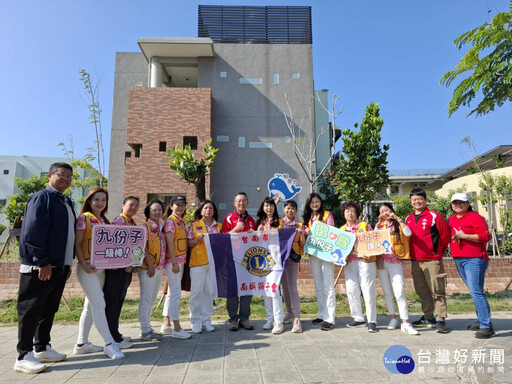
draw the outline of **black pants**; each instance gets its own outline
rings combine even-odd
[[[69,271],[69,266],[53,267],[50,280],[42,281],[38,278],[39,271],[35,270],[30,273],[20,273],[20,279],[17,308],[18,312],[18,340],[17,349],[20,358],[35,348],[36,352],[43,351],[50,342],[50,334],[55,314],[58,311],[60,302]]]
[[[105,310],[108,326],[111,334],[116,342],[122,342],[122,335],[119,331],[119,319],[124,301],[127,293],[127,290],[132,280],[132,273],[125,272],[124,269],[105,270],[105,282],[103,290],[106,305]]]

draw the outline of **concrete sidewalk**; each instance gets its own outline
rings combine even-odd
[[[325,383],[329,382],[350,383],[414,382],[437,383],[512,383],[512,313],[493,313],[493,322],[498,335],[485,341],[473,338],[473,332],[466,330],[466,326],[474,320],[474,315],[451,315],[446,323],[452,332],[438,335],[433,328],[420,330],[420,336],[410,336],[398,330],[386,330],[388,318],[383,316],[378,319],[378,333],[370,334],[365,328],[351,329],[345,327],[350,318],[337,318],[335,331],[323,332],[309,320],[303,320],[304,333],[291,334],[291,324],[285,325],[285,333],[275,336],[262,329],[265,320],[252,321],[256,330],[230,332],[224,323],[216,323],[216,332],[194,335],[188,340],[179,340],[166,336],[159,342],[143,342],[138,339],[138,324],[122,324],[122,334],[134,337],[134,348],[124,351],[126,358],[122,360],[110,360],[103,353],[75,356],[71,355],[77,337],[78,325],[55,325],[52,332],[52,346],[58,351],[69,355],[65,361],[50,365],[46,372],[36,375],[25,375],[12,372],[16,355],[17,327],[0,327],[0,381],[12,383],[35,382],[56,384],[65,383],[120,383],[124,384],[153,383]],[[399,344],[408,347],[416,364],[413,373],[404,375],[389,372],[383,364],[384,353],[390,346]],[[99,345],[101,340],[93,326],[91,341]],[[184,328],[191,325],[184,322]],[[158,330],[156,322],[153,327]]]

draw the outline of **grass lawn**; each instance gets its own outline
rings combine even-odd
[[[59,312],[55,315],[55,322],[67,324],[78,322],[83,306],[84,298],[75,297],[67,299],[68,307],[62,300]],[[447,296],[449,313],[474,313],[475,309],[469,293],[460,293]],[[492,312],[497,311],[512,311],[512,291],[503,291],[487,295]],[[0,300],[0,325],[14,325],[17,321],[17,300]],[[121,322],[138,322],[138,299],[126,299],[121,315]],[[315,296],[301,298],[301,316],[307,318],[315,318],[317,313],[317,305]],[[251,319],[265,319],[266,315],[262,297],[255,296],[252,301],[251,308]],[[350,312],[347,297],[337,294],[336,317],[350,317]],[[216,299],[212,320],[227,320],[226,299]],[[421,314],[421,309],[419,298],[415,292],[409,292],[407,296],[410,314]],[[182,298],[180,308],[180,315],[183,320],[188,320],[189,307],[188,298]],[[386,314],[387,312],[383,295],[377,295],[377,314]],[[163,302],[158,309],[156,305],[153,309],[153,320],[162,319]]]

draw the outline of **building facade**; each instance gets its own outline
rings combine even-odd
[[[194,186],[186,185],[169,167],[166,149],[190,143],[200,157],[203,148],[211,136],[213,146],[219,149],[207,186],[207,193],[218,205],[221,218],[233,210],[233,198],[237,192],[244,191],[249,195],[250,213],[255,213],[260,202],[269,195],[268,182],[276,175],[287,175],[287,181],[295,180],[295,186],[303,189],[294,197],[301,205],[311,189],[308,178],[295,153],[297,147],[311,155],[308,161],[314,172],[324,167],[317,164],[330,156],[330,140],[322,140],[315,149],[315,124],[329,124],[325,110],[315,111],[315,97],[313,77],[311,18],[311,7],[263,7],[199,6],[198,38],[142,38],[138,40],[141,53],[117,53],[116,64],[109,178],[111,210],[120,209],[123,197],[132,194],[139,196],[142,206],[151,198],[157,197],[167,203],[174,194],[186,194],[189,203],[195,199]],[[326,90],[320,94],[326,100]]]

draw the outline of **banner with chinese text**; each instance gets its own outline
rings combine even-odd
[[[349,255],[353,248],[356,238],[354,234],[340,230],[340,229],[326,224],[322,222],[315,221],[312,226],[304,248],[306,253],[326,261],[332,262],[338,265],[345,265],[347,256]]]
[[[91,264],[100,269],[113,269],[124,268],[130,266],[136,267],[142,265],[147,239],[147,232],[144,226],[105,225],[96,225],[92,227],[91,248]]]
[[[205,243],[208,254],[210,266],[210,275],[214,297],[222,297],[226,298],[251,295],[276,297],[280,295],[279,290],[280,280],[296,235],[295,229],[284,229],[282,230],[260,231],[238,233],[210,234],[205,236]]]
[[[391,254],[391,240],[390,235],[388,230],[375,230],[366,232],[356,233],[357,240],[356,244],[356,248],[358,256],[371,256],[383,254]]]

